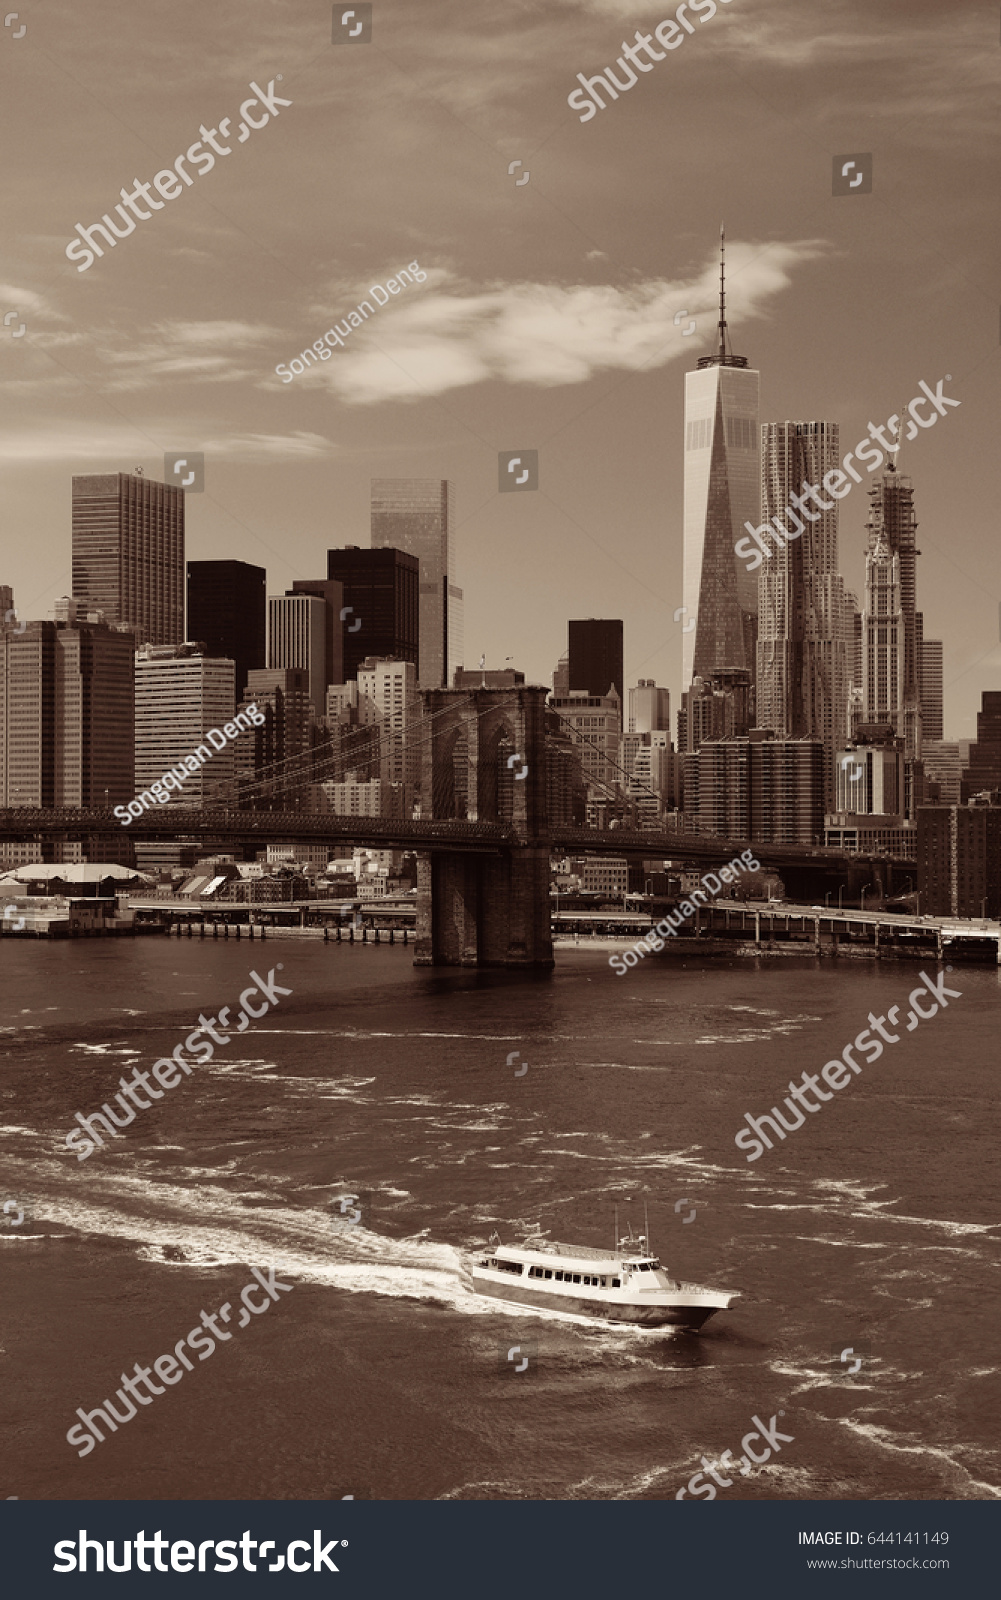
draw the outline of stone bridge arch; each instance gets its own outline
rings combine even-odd
[[[422,809],[436,819],[464,816],[472,822],[509,824],[515,839],[513,845],[483,856],[441,852],[419,856],[416,964],[453,965],[553,966],[549,903],[549,840],[545,732],[545,688],[520,686],[502,689],[433,690],[422,693]]]

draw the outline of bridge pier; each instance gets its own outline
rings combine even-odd
[[[549,846],[531,846],[502,851],[498,856],[438,853],[418,855],[418,890],[415,965],[551,969],[554,965],[551,933],[549,895],[550,855]]]

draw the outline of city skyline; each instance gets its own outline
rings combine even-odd
[[[565,595],[561,616],[622,615],[627,621],[627,678],[654,677],[678,699],[682,686],[682,485],[682,373],[714,344],[719,219],[727,218],[728,317],[762,378],[761,419],[831,418],[850,441],[946,371],[964,408],[909,449],[908,470],[920,495],[929,635],[946,641],[946,733],[971,738],[981,690],[1001,683],[997,620],[1001,565],[991,537],[994,484],[989,374],[997,349],[993,275],[979,214],[990,141],[983,8],[909,4],[906,30],[881,25],[858,0],[827,10],[823,32],[789,39],[779,3],[723,7],[699,42],[583,128],[565,105],[567,80],[602,63],[621,28],[618,5],[566,5],[576,22],[571,65],[561,18],[531,18],[532,65],[523,84],[507,59],[482,59],[475,102],[460,87],[490,13],[476,4],[435,31],[439,54],[428,58],[418,22],[391,4],[381,14],[410,56],[337,51],[335,89],[312,18],[276,24],[223,3],[212,23],[233,47],[232,85],[282,74],[290,108],[241,151],[241,169],[223,163],[81,277],[60,253],[75,221],[100,215],[120,186],[173,152],[181,129],[196,126],[230,81],[152,27],[151,40],[176,71],[171,103],[149,96],[149,71],[127,67],[129,35],[93,37],[70,6],[55,4],[66,67],[123,72],[113,111],[67,84],[82,159],[52,162],[29,150],[18,180],[22,235],[8,266],[7,304],[19,308],[28,333],[2,350],[13,420],[2,444],[8,524],[21,531],[7,575],[26,613],[41,617],[70,586],[65,473],[144,469],[158,477],[165,450],[204,450],[206,493],[188,497],[188,556],[267,565],[272,593],[322,573],[319,550],[366,540],[371,477],[435,476],[457,484],[460,585],[466,590],[467,664],[515,656],[533,680],[546,682],[560,643],[551,596]],[[272,368],[412,257],[430,272],[330,358],[286,388]],[[626,208],[612,179],[636,140],[677,147],[695,126],[704,145],[700,171],[655,181],[648,206]],[[25,42],[7,83],[7,118],[54,110],[54,80],[34,66]],[[859,489],[841,507],[842,576],[853,593],[863,591],[866,505]],[[872,195],[832,198],[830,153],[862,144],[875,152]],[[496,496],[497,451],[525,446],[540,449],[540,491]],[[439,145],[444,170],[395,157],[404,121],[419,140],[449,127],[463,138]],[[368,107],[371,137],[357,165],[329,167],[318,151],[343,147],[354,111]],[[319,201],[304,214],[279,179],[292,161]],[[709,118],[702,107],[722,70],[732,89]],[[914,107],[927,85],[936,105],[934,137]],[[532,173],[520,189],[506,171],[514,156]],[[385,103],[386,71],[401,91],[399,108]],[[836,106],[825,89],[832,69],[841,84]],[[330,212],[345,220],[331,247]]]

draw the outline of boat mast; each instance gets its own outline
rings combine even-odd
[[[652,1255],[652,1246],[649,1233],[648,1205],[645,1199],[644,1204],[644,1210],[646,1241],[646,1245],[647,1253]]]
[[[615,1237],[614,1254],[618,1256],[619,1248],[618,1213],[618,1207],[616,1203],[614,1208],[615,1218]]]

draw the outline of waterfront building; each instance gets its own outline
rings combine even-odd
[[[886,854],[917,861],[917,824],[908,821],[900,814],[877,814],[832,813],[825,818],[824,842],[827,847],[841,850],[850,854]]]
[[[626,858],[607,857],[601,858],[585,857],[583,864],[583,888],[585,893],[599,893],[611,898],[620,897],[628,892],[629,867]]]
[[[182,489],[146,477],[139,471],[132,474],[119,473],[74,475],[72,481],[72,556],[73,594],[85,612],[101,611],[109,624],[127,624],[134,629],[136,645],[180,644],[184,640],[185,562],[185,497]]]
[[[996,919],[1001,913],[1001,807],[996,790],[990,803],[970,803],[953,806],[919,806],[917,814],[917,868],[922,911],[927,914],[973,918],[985,916]]]

